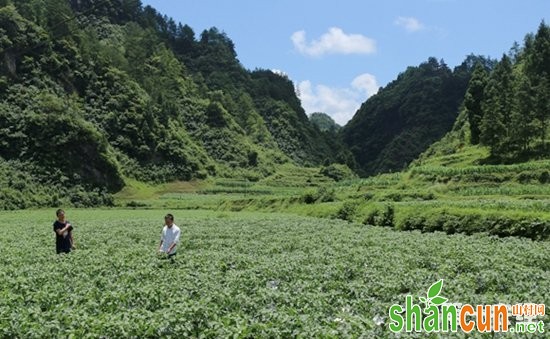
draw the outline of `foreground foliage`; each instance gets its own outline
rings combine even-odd
[[[80,249],[70,255],[55,256],[51,224],[53,211],[7,212],[0,214],[0,292],[0,337],[178,337],[202,336],[209,337],[291,337],[348,336],[389,337],[386,315],[390,304],[403,302],[405,294],[421,295],[434,280],[445,279],[446,296],[453,302],[470,303],[506,303],[529,302],[549,304],[550,276],[550,243],[521,239],[403,232],[334,220],[242,213],[176,212],[176,221],[183,231],[183,239],[175,265],[155,258],[162,217],[166,211],[82,210],[67,213],[75,225],[75,238]],[[25,220],[26,229],[33,237],[21,238],[20,233],[10,231],[18,220]]]

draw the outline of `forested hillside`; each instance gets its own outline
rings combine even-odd
[[[410,67],[393,81],[364,103],[353,118],[342,130],[342,137],[355,157],[360,174],[368,175],[405,169],[408,164],[451,129],[458,113],[458,109],[462,102],[473,68],[478,61],[489,66],[492,62],[482,57],[470,56],[452,71],[443,61],[432,58],[416,67]]]
[[[316,113],[312,113],[309,118],[310,118],[310,121],[314,123],[322,132],[335,132],[339,131],[342,127],[335,122],[333,118],[328,115],[329,114],[323,113],[318,112]]]
[[[477,63],[467,89],[461,110],[452,130],[439,141],[433,144],[419,159],[418,163],[428,162],[431,157],[445,156],[459,159],[469,152],[479,156],[470,157],[473,162],[468,164],[508,164],[549,158],[550,120],[550,27],[543,22],[535,34],[527,34],[522,45],[515,44],[508,54],[504,54],[499,61],[489,68],[487,64]]]
[[[509,163],[549,157],[548,143],[550,124],[550,28],[543,21],[535,34],[527,34],[522,45],[515,43],[511,50],[498,61],[469,55],[463,63],[452,71],[443,63],[433,58],[417,67],[410,67],[395,80],[366,102],[343,130],[342,137],[354,155],[361,174],[365,175],[401,170],[420,154],[449,131],[457,121],[453,132],[429,151],[430,155],[435,150],[450,152],[458,151],[465,145],[479,145],[489,147],[490,157],[478,160],[483,163]],[[463,118],[456,120],[458,112],[463,112]]]
[[[158,182],[217,176],[236,176],[256,180],[273,172],[277,164],[291,162],[301,166],[337,161],[335,151],[308,119],[294,91],[293,83],[287,78],[267,70],[247,71],[239,62],[233,43],[227,35],[213,27],[196,36],[191,27],[177,23],[148,6],[143,8],[139,0],[114,1],[64,0],[0,0],[0,53],[2,60],[0,75],[0,163],[2,200],[18,207],[54,204],[59,200],[84,205],[109,202],[108,192],[118,191],[124,184],[124,178]]]

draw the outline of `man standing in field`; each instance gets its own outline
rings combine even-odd
[[[56,250],[57,254],[64,253],[69,253],[73,248],[74,250],[74,245],[72,233],[73,227],[70,222],[65,220],[65,211],[59,208],[56,212],[57,219],[53,225],[53,229],[56,234]]]
[[[176,247],[179,242],[181,232],[179,227],[174,224],[174,216],[171,214],[167,214],[165,217],[165,224],[162,231],[161,239],[159,249],[159,253],[165,253],[167,256],[167,258],[171,258],[173,259],[176,254]]]

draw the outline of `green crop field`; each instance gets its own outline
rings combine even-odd
[[[388,329],[388,309],[392,303],[403,304],[405,294],[422,295],[437,279],[444,279],[444,295],[452,302],[479,304],[486,303],[550,303],[550,242],[513,237],[500,238],[479,234],[473,235],[409,232],[342,221],[275,214],[172,210],[183,233],[175,264],[157,258],[156,253],[165,210],[67,210],[67,216],[75,226],[74,236],[79,249],[68,255],[56,255],[52,227],[54,210],[1,212],[0,220],[0,338],[91,337],[95,338],[148,337],[366,337],[395,337]],[[547,327],[550,323],[547,316],[544,320]]]

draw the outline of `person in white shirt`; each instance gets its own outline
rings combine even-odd
[[[174,224],[174,216],[171,214],[167,214],[165,217],[165,224],[162,231],[159,249],[159,253],[161,254],[165,253],[168,258],[173,258],[176,254],[176,249],[179,242],[181,232],[179,227]]]

